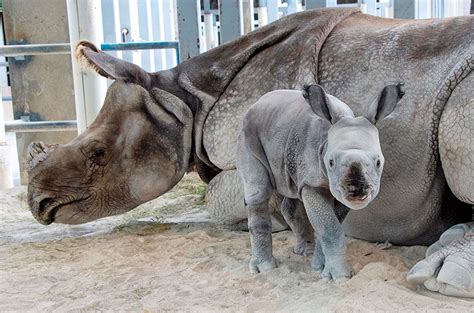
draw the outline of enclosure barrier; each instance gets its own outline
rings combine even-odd
[[[0,56],[7,57],[13,57],[18,60],[24,60],[24,56],[41,55],[46,55],[71,54],[71,45],[68,43],[58,43],[56,44],[44,44],[16,45],[4,46],[0,47]],[[33,121],[17,120],[9,122],[5,122],[1,118],[0,127],[7,132],[37,132],[60,131],[68,131],[77,129],[77,120],[47,121]],[[160,42],[138,42],[116,43],[105,43],[101,45],[101,49],[105,51],[132,50],[167,49],[174,49],[176,52],[177,63],[179,63],[179,42],[175,41],[162,41]]]
[[[77,129],[77,124],[76,120],[47,121],[41,121],[29,122],[21,121],[15,120],[17,121],[5,122],[5,132],[38,132],[61,131],[69,131]]]
[[[34,44],[20,45],[16,45],[0,46],[0,56],[5,57],[14,57],[18,60],[24,59],[24,56],[31,55],[62,54],[70,54],[70,43],[58,43],[56,44]]]
[[[180,59],[179,42],[177,41],[157,41],[153,42],[136,42],[114,43],[105,43],[101,44],[101,50],[106,51],[130,50],[144,50],[165,49],[174,49],[176,52],[176,61],[178,65],[180,63]]]

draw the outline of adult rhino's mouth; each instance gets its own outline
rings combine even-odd
[[[73,205],[83,200],[84,199],[79,199],[66,202],[60,202],[53,198],[46,198],[41,200],[38,207],[37,214],[33,214],[36,219],[43,225],[48,225],[54,222],[58,211],[62,208]]]

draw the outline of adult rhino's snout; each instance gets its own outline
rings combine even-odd
[[[58,208],[55,204],[55,199],[46,195],[37,195],[30,193],[28,195],[28,203],[30,207],[31,211],[33,215],[37,221],[44,225],[48,225],[52,223]]]
[[[56,144],[46,144],[42,142],[32,142],[28,147],[27,152],[28,150],[27,165],[27,170],[30,171],[40,163],[46,159],[50,153],[56,149],[58,145]]]

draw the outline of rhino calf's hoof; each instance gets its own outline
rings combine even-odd
[[[351,278],[353,272],[351,267],[347,261],[345,255],[340,255],[336,256],[327,256],[325,261],[324,268],[321,274],[322,281],[328,281],[332,280],[336,282],[341,282],[346,281]]]
[[[294,253],[298,255],[308,256],[313,255],[314,251],[314,243],[310,241],[300,241],[302,242],[297,242],[293,250]]]
[[[314,271],[321,274],[323,272],[325,264],[325,257],[322,248],[321,242],[318,240],[315,245],[315,249],[311,263],[311,266]]]
[[[252,258],[249,264],[249,266],[250,272],[255,274],[271,270],[278,267],[278,263],[277,259],[272,256],[273,257],[269,260],[261,260],[254,258]]]

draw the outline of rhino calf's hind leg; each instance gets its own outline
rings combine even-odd
[[[249,268],[252,273],[257,273],[275,268],[276,268],[278,264],[272,253],[272,228],[269,210],[268,209],[268,200],[263,203],[254,205],[251,204],[247,205],[248,213],[248,222],[252,252],[252,256],[250,261]]]
[[[232,170],[224,170],[217,175],[209,182],[207,196],[207,209],[213,221],[220,224],[229,225],[240,230],[247,230],[247,212],[244,201],[243,185],[236,169]],[[280,199],[275,194],[270,199],[269,204],[269,208],[272,225],[272,231],[280,231],[288,228],[280,212]]]
[[[281,204],[281,211],[283,216],[285,220],[292,230],[295,235],[297,240],[296,245],[294,249],[294,253],[299,255],[303,255],[307,256],[312,254],[314,249],[314,233],[311,225],[304,210],[304,207],[301,201],[294,199],[284,198]]]

